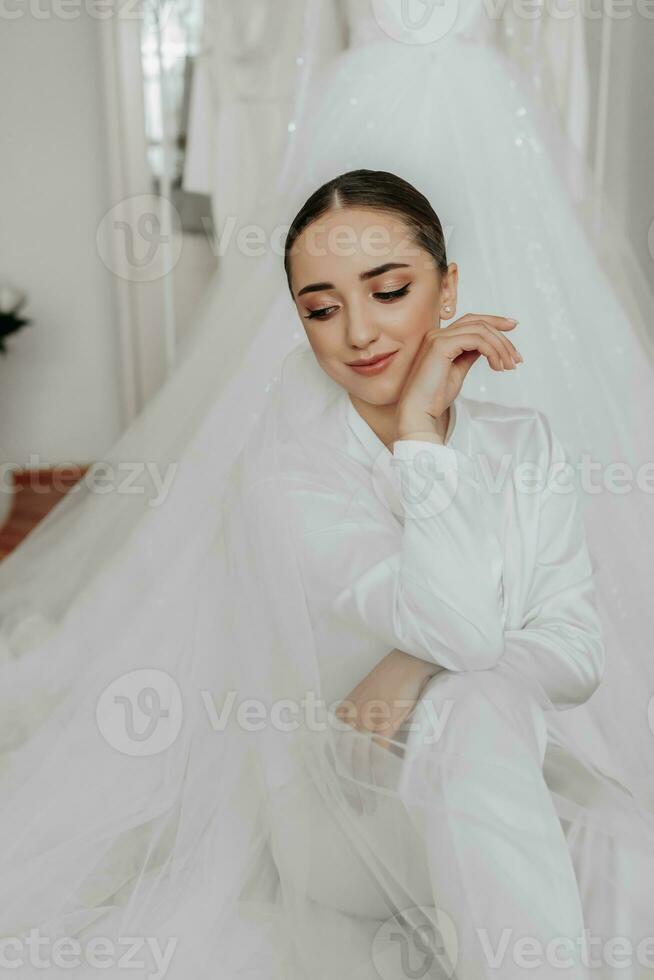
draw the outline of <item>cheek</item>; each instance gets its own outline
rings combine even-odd
[[[417,347],[428,330],[438,324],[436,309],[432,295],[424,290],[415,290],[415,295],[411,294],[403,300],[385,307],[382,314],[386,330],[390,336],[398,340],[407,347]]]
[[[417,297],[408,314],[406,326],[407,330],[407,339],[419,343],[426,332],[433,327],[438,324],[438,320],[435,303],[432,296]]]
[[[327,329],[327,323],[321,325],[322,329],[314,327],[305,328],[308,340],[316,356],[320,361],[325,362],[336,359],[341,360],[340,354],[342,350],[342,339],[336,330],[331,330]]]
[[[433,316],[422,307],[403,317],[401,329],[389,331],[390,335],[402,345],[401,360],[398,360],[398,367],[402,366],[403,370],[408,371],[421,345],[425,335],[434,325]]]
[[[310,329],[306,329],[307,338],[317,361],[325,372],[341,385],[349,373],[348,368],[344,366],[341,354],[341,348],[332,335],[327,331],[321,331]]]

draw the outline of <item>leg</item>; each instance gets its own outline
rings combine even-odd
[[[557,795],[561,822],[573,863],[583,905],[592,977],[598,980],[642,980],[654,978],[654,815],[651,808],[639,804],[625,785],[601,771],[592,762],[572,753],[565,743],[550,737],[544,763],[544,774],[551,791]]]
[[[427,686],[413,716],[413,728],[408,735],[400,794],[425,840],[435,906],[445,912],[454,925],[457,941],[451,955],[455,976],[464,980],[495,980],[585,978],[582,953],[583,916],[579,891],[568,847],[542,769],[548,734],[542,710],[523,684],[497,669],[460,673],[441,671]]]

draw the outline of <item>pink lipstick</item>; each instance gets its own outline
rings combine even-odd
[[[369,376],[379,374],[386,369],[398,351],[394,351],[386,354],[379,355],[375,357],[350,363],[349,366],[358,373]]]

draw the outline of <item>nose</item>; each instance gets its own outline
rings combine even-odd
[[[346,323],[346,338],[350,347],[359,350],[365,350],[378,338],[380,331],[369,311],[362,309],[358,304],[350,304],[347,314]]]

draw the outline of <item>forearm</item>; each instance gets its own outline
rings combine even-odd
[[[394,452],[404,509],[404,531],[392,596],[392,610],[398,648],[453,670],[486,669],[496,663],[503,651],[503,619],[499,593],[503,560],[501,545],[493,527],[471,459],[464,454],[444,446],[407,440],[395,443]],[[365,588],[359,595],[366,601]]]
[[[420,688],[432,677],[446,668],[434,662],[425,660],[399,649],[395,648],[386,656],[392,658],[405,673],[407,679]]]
[[[420,698],[422,691],[431,678],[444,669],[435,663],[431,663],[398,649],[394,649],[384,656],[375,667],[364,676],[342,701],[336,713],[341,720],[363,731],[372,731],[391,737],[409,715]]]
[[[563,709],[574,707],[588,700],[601,682],[605,663],[605,652],[603,630],[596,600],[595,573],[587,545],[579,492],[574,486],[570,489],[550,479],[541,497],[538,518],[538,541],[529,592],[525,599],[521,620],[513,623],[517,628],[505,631],[505,648],[502,660],[506,669],[516,671],[532,684],[534,692],[544,707]],[[545,418],[541,417],[550,442],[547,473],[555,474],[554,466],[563,468],[568,460],[564,447],[551,431]]]
[[[536,696],[544,708],[568,709],[588,700],[601,682],[605,661],[605,651],[602,628],[595,606],[592,578],[542,603],[540,620],[522,629],[505,631],[505,652],[497,665],[521,675],[531,686]]]

